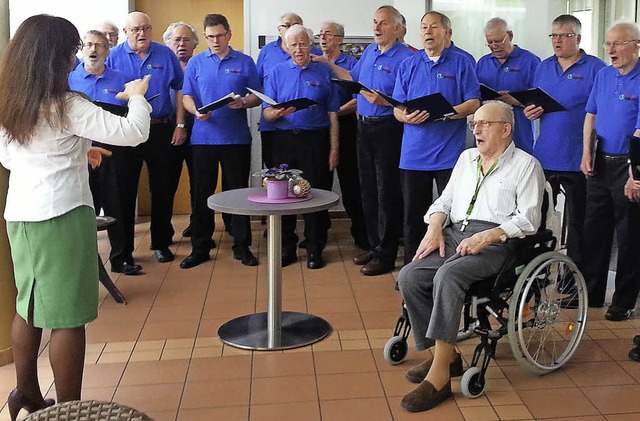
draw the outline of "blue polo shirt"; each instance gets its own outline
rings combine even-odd
[[[330,80],[332,76],[331,68],[326,64],[318,62],[310,62],[307,67],[302,68],[290,60],[274,66],[265,80],[264,93],[277,102],[282,102],[304,97],[317,101],[318,105],[295,112],[285,117],[280,118],[273,122],[276,130],[289,130],[293,129],[310,130],[315,130],[329,127],[330,123],[327,112],[337,112],[340,106],[337,88]],[[269,107],[267,103],[263,103],[263,108]]]
[[[582,50],[582,54],[576,63],[563,72],[555,55],[548,58],[541,62],[536,71],[534,79],[534,86],[542,88],[551,95],[565,107],[567,111],[548,113],[543,113],[540,119],[540,128],[538,137],[534,145],[533,155],[539,160],[544,169],[558,171],[580,171],[583,148],[583,126],[586,112],[585,107],[597,73],[606,66],[604,62],[595,56],[589,55]]]
[[[70,89],[81,92],[88,96],[92,101],[96,101],[123,106],[127,106],[127,101],[122,100],[115,98],[116,94],[124,90],[127,81],[123,73],[113,69],[106,68],[102,75],[97,76],[87,71],[81,64],[67,76]]]
[[[173,108],[169,89],[182,90],[183,72],[179,62],[174,53],[167,47],[156,42],[152,42],[146,56],[142,59],[130,48],[129,43],[126,41],[112,48],[106,62],[107,67],[119,70],[125,75],[127,81],[143,77],[148,74],[152,75],[146,96],[150,97],[160,92],[160,96],[150,102],[153,108],[151,118],[168,118],[172,113]]]
[[[356,58],[348,54],[341,52],[334,62],[338,66],[346,70],[351,71],[358,61]],[[338,88],[338,92],[341,106],[352,100],[355,96],[350,94],[345,90],[339,87]]]
[[[282,38],[278,37],[276,40],[267,44],[260,50],[256,64],[258,75],[264,87],[264,81],[268,75],[272,67],[283,62],[285,62],[291,59],[290,54],[281,48]],[[275,130],[275,125],[271,122],[267,121],[261,114],[258,128],[261,131],[271,131]],[[312,46],[311,50],[311,54],[322,55],[322,51],[317,46]]]
[[[586,106],[586,112],[596,115],[595,122],[596,133],[602,138],[599,144],[599,150],[606,154],[628,154],[627,136],[633,135],[636,128],[640,128],[640,120],[638,114],[638,97],[640,82],[640,61],[634,68],[627,74],[621,75],[617,69],[611,66],[605,67],[598,72]]]
[[[535,72],[541,60],[532,53],[515,45],[513,50],[503,64],[491,53],[481,57],[476,66],[476,72],[479,82],[483,83],[495,90],[518,91],[525,90],[534,87]],[[533,150],[534,139],[532,122],[526,118],[522,107],[514,107],[515,126],[514,131],[514,142],[517,147],[531,154]]]
[[[246,87],[259,90],[261,85],[254,62],[251,57],[230,48],[228,53],[222,60],[208,49],[191,58],[186,66],[182,94],[192,96],[197,108],[210,103],[232,92],[242,96],[247,94]],[[226,105],[212,112],[210,118],[205,121],[195,120],[191,137],[191,145],[210,145],[251,144],[251,136],[247,121],[247,114],[246,109],[232,109]]]
[[[466,57],[471,61],[471,64],[475,66],[476,62],[474,56],[465,50],[464,50],[456,45],[455,45],[453,41],[451,41],[451,45],[447,48],[464,55]]]
[[[479,84],[473,67],[467,57],[445,48],[435,64],[422,49],[400,65],[393,94],[394,98],[402,102],[439,92],[454,106],[458,105],[468,100],[480,98]],[[405,123],[404,128],[400,161],[400,169],[429,171],[453,168],[465,145],[466,133],[466,119],[457,119],[444,122],[440,121],[426,122],[418,125]]]
[[[366,48],[358,62],[351,70],[352,79],[359,82],[373,90],[378,90],[390,96],[393,92],[396,76],[396,70],[405,59],[413,55],[410,49],[397,41],[393,46],[383,53],[379,49],[377,43],[372,43]],[[357,96],[357,108],[358,114],[369,117],[378,116],[388,116],[393,115],[393,108],[388,106],[381,106],[372,104],[361,95]]]

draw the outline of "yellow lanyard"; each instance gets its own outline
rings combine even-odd
[[[477,171],[476,187],[467,210],[466,215],[462,223],[460,230],[462,232],[464,232],[469,222],[469,218],[474,208],[475,203],[481,186],[486,178],[490,175],[497,166],[499,160],[496,160],[493,164],[488,170],[486,175],[482,176],[481,159],[482,158],[478,158]]]

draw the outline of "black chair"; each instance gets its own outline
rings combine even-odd
[[[99,254],[98,255],[98,259],[99,279],[102,284],[118,304],[127,304],[125,297],[112,281],[104,266]],[[102,231],[106,229],[117,222],[115,218],[107,216],[96,216],[97,231]]]

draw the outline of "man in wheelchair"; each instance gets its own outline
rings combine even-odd
[[[495,276],[513,251],[508,238],[519,238],[536,233],[541,223],[541,206],[545,181],[543,171],[538,161],[528,154],[516,148],[512,140],[514,117],[512,107],[499,101],[489,101],[477,110],[469,127],[475,136],[477,148],[465,150],[458,160],[443,194],[434,202],[425,215],[428,229],[412,261],[401,270],[398,281],[414,334],[416,348],[422,351],[435,345],[433,353],[434,357],[411,369],[406,375],[409,380],[420,385],[402,399],[401,405],[410,412],[427,411],[452,396],[451,377],[462,375],[462,358],[454,349],[466,292],[473,283]]]

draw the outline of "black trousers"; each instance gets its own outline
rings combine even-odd
[[[277,164],[286,163],[291,168],[299,169],[303,171],[302,177],[309,181],[312,187],[327,190],[332,190],[332,179],[333,175],[328,165],[330,146],[329,129],[319,130],[276,130],[273,141],[272,158]],[[321,253],[327,242],[328,232],[331,222],[327,210],[318,212],[304,214],[303,217],[305,222],[304,235],[307,242],[307,253]],[[295,233],[296,219],[295,215],[282,216],[282,253],[296,253],[298,237]]]
[[[89,183],[93,198],[95,213],[99,216],[101,208],[104,212],[104,215],[116,218],[117,222],[107,228],[108,236],[111,248],[109,258],[112,265],[117,267],[121,266],[124,262],[131,262],[132,258],[131,253],[127,253],[124,247],[126,243],[121,219],[122,215],[115,162],[113,157],[103,157],[101,165],[95,169],[89,168]],[[110,150],[114,150],[114,146],[94,142],[94,145]]]
[[[433,202],[433,184],[435,181],[438,195],[441,195],[448,182],[451,175],[452,169],[443,169],[445,170],[427,171],[401,170],[401,174],[402,194],[404,206],[403,232],[404,242],[404,263],[405,265],[411,262],[427,229],[427,225],[424,221],[424,216]]]
[[[339,163],[337,171],[344,208],[352,223],[350,231],[353,238],[360,245],[369,243],[364,217],[364,213],[362,205],[357,155],[356,139],[357,133],[357,124],[356,113],[339,117]]]
[[[173,129],[169,123],[152,124],[149,138],[146,142],[135,147],[113,147],[113,156],[117,177],[117,182],[121,207],[121,218],[124,235],[123,253],[131,257],[134,247],[135,225],[135,213],[137,198],[139,178],[143,162],[147,165],[149,176],[149,186],[151,194],[151,249],[160,249],[167,248],[171,243],[174,231],[171,224],[172,210],[172,203],[168,168],[172,151],[171,141]]]
[[[403,124],[397,121],[394,117],[390,117],[375,121],[365,121],[359,118],[358,125],[357,148],[363,208],[368,235],[374,256],[387,263],[394,262],[397,256],[398,242],[401,235],[402,219],[402,198],[400,186],[400,175],[399,165],[403,128]]]
[[[262,162],[266,168],[271,168],[276,166],[281,163],[274,163],[272,154],[273,146],[273,140],[275,135],[275,131],[260,131],[261,140],[261,144]]]
[[[583,237],[586,207],[586,178],[582,172],[545,170],[544,173],[553,190],[554,206],[557,204],[557,197],[560,192],[560,187],[564,188],[566,204],[566,214],[564,218],[567,222],[568,228],[566,242],[567,254],[582,271],[582,250],[584,246],[584,242]]]
[[[214,213],[207,205],[207,198],[214,194],[218,180],[218,167],[221,166],[223,191],[226,185],[228,190],[247,187],[250,168],[251,154],[251,144],[241,145],[191,145],[194,180],[194,206],[191,244],[192,242],[192,254],[207,257],[213,246],[212,236],[215,228]],[[249,247],[251,243],[250,217],[245,215],[232,215],[233,232],[234,242],[233,248],[244,247]]]
[[[176,146],[172,146],[171,153],[169,159],[168,175],[169,177],[169,189],[171,196],[171,208],[173,208],[175,197],[179,184],[183,167],[183,163],[186,163],[189,176],[189,189],[191,210],[190,225],[193,219],[194,199],[193,169],[191,156],[190,143],[191,130],[190,127],[187,131],[187,139],[182,145]]]
[[[640,204],[629,201],[624,194],[624,186],[628,178],[628,165],[625,161],[615,162],[607,162],[598,155],[595,167],[596,175],[587,178],[587,201],[584,232],[583,271],[587,285],[590,305],[602,305],[605,299],[608,271],[612,245],[614,227],[617,237],[618,253],[615,282],[615,290],[611,305],[627,309],[634,309],[640,288]]]

